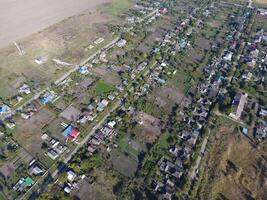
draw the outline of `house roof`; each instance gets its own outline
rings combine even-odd
[[[69,139],[72,140],[76,139],[77,137],[80,133],[80,131],[76,128],[71,125],[70,125],[63,131],[63,135]]]
[[[24,181],[24,182],[26,186],[30,186],[34,183],[33,179],[32,179],[29,177],[27,177]]]

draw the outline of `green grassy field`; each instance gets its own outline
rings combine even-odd
[[[192,77],[188,74],[182,71],[177,71],[174,77],[170,80],[172,84],[185,94],[187,93],[187,92],[191,86],[190,82]]]
[[[1,192],[0,194],[0,200],[5,200],[5,198],[3,194]]]
[[[113,0],[110,4],[103,9],[104,12],[109,15],[116,16],[120,15],[120,14],[125,12],[134,4],[133,0],[122,0],[124,1],[118,0]]]
[[[138,159],[138,156],[140,152],[136,149],[130,144],[131,140],[129,140],[127,136],[125,134],[123,135],[116,140],[116,142],[118,145],[122,150],[123,151],[127,153],[135,159]]]
[[[97,92],[95,93],[99,95],[113,91],[115,89],[112,85],[108,84],[102,80],[101,80],[97,82],[94,88],[94,91]]]

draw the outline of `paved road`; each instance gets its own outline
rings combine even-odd
[[[110,114],[111,113],[119,107],[121,103],[120,100],[119,100],[109,111],[97,124],[87,135],[75,148],[67,157],[63,159],[63,162],[66,164],[70,161],[72,157],[76,154],[79,149],[87,143],[90,138],[95,132],[98,129],[102,126],[107,118]],[[58,168],[57,170],[53,172],[52,177],[55,178],[59,172]]]

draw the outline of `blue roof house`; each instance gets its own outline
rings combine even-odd
[[[41,102],[45,104],[46,104],[52,101],[55,97],[56,96],[54,92],[52,91],[48,92],[46,92],[40,99]]]
[[[0,114],[7,112],[10,108],[8,108],[10,107],[4,104],[3,104],[1,105],[0,106]]]

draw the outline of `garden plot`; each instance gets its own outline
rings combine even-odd
[[[172,107],[176,104],[180,104],[179,105],[184,102],[183,101],[185,97],[183,93],[180,90],[173,86],[168,85],[155,89],[150,96],[151,99],[158,105],[163,108],[167,111],[171,111]],[[184,105],[183,103],[182,105]]]
[[[111,152],[111,157],[112,163],[115,169],[122,174],[127,177],[134,177],[136,171],[138,166],[138,163],[134,160],[128,156],[127,156],[121,152],[115,149],[114,148]]]
[[[161,133],[160,120],[157,118],[156,118],[153,116],[143,112],[139,112],[136,117],[138,124],[135,128],[134,131],[135,132],[137,137],[138,137],[138,140],[143,142],[146,143],[153,143]]]
[[[117,85],[121,84],[121,79],[118,73],[114,71],[110,70],[107,70],[107,67],[105,65],[101,65],[101,66],[94,68],[93,71],[95,75],[102,78],[102,79],[108,83],[113,85]]]
[[[70,106],[64,110],[60,115],[60,117],[61,117],[69,121],[69,122],[73,122],[77,121],[79,117],[81,112],[79,111],[81,110],[79,110],[73,106]]]
[[[54,118],[55,114],[49,110],[45,108],[42,108],[42,109],[33,115],[30,119],[26,120],[19,118],[16,122],[16,129],[14,135],[14,136],[19,143],[20,144],[30,152],[33,154],[37,154],[40,152],[41,148],[42,138],[41,140],[42,129],[45,125],[49,124]]]
[[[67,121],[62,118],[58,118],[54,120],[48,125],[48,126],[45,131],[52,137],[57,139],[62,143],[64,144],[66,139],[63,135],[62,133],[64,129],[64,125],[63,127],[62,124],[68,124],[65,122]]]

